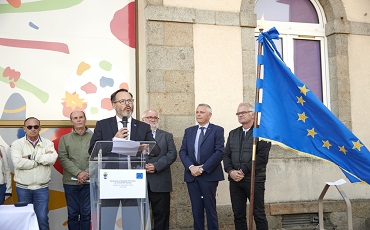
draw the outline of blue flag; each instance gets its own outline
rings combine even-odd
[[[281,59],[281,56],[276,49],[272,39],[278,39],[279,34],[275,28],[259,35],[258,41],[263,43],[263,56],[258,57],[259,63],[264,64],[264,73],[263,80],[257,82],[257,88],[262,88],[262,105],[256,105],[256,111],[261,112],[260,125],[255,136],[276,143],[280,146],[323,159],[332,162],[338,166],[351,182],[365,182],[370,184],[370,154],[368,150],[358,138],[317,98],[309,88],[296,77]]]

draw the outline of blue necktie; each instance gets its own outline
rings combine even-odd
[[[203,129],[204,131],[205,127],[200,127],[200,131],[201,129],[198,141],[198,149],[197,158],[197,162],[200,163],[200,147],[202,142],[204,138],[204,134]]]

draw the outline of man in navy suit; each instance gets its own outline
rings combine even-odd
[[[216,207],[216,192],[219,181],[224,180],[224,176],[221,164],[224,152],[224,130],[222,127],[209,123],[212,113],[211,107],[206,104],[199,104],[196,110],[196,118],[198,125],[186,129],[179,154],[182,162],[185,168],[184,176],[184,180],[187,184],[189,194],[191,202],[195,230],[204,230],[204,208],[207,216],[207,225],[208,229],[216,230],[219,228]]]
[[[109,118],[98,121],[94,130],[94,133],[91,139],[89,151],[91,153],[97,141],[112,141],[114,137],[119,138],[136,141],[156,141],[153,137],[150,125],[131,117],[134,109],[134,102],[133,95],[125,89],[119,89],[111,95],[111,102],[116,114],[114,117]],[[102,206],[101,216],[100,229],[107,230],[115,229],[116,216],[119,204],[121,200],[113,199],[106,199],[102,201],[101,208]],[[122,229],[133,229],[137,228],[138,215],[133,212],[124,212],[122,209]],[[122,206],[133,206],[137,205],[136,199],[134,200],[126,200],[128,199],[122,201]],[[152,155],[158,155],[161,149],[156,145],[152,151]],[[127,127],[124,127],[122,120],[123,117],[127,117]],[[105,154],[116,155],[108,150],[108,154],[103,152],[103,156]],[[135,225],[133,227],[129,224]]]

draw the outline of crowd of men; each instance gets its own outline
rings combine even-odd
[[[93,132],[86,127],[86,114],[82,111],[75,111],[70,114],[70,120],[73,126],[72,132],[61,137],[57,154],[53,142],[40,136],[41,125],[39,120],[34,117],[30,117],[25,120],[23,129],[26,135],[11,144],[11,157],[14,167],[14,179],[19,202],[34,203],[34,208],[38,221],[40,230],[49,230],[48,211],[49,191],[48,186],[51,176],[51,167],[58,158],[63,167],[63,185],[67,204],[69,229],[89,230],[91,225],[89,170],[89,158],[97,141],[111,141],[115,138],[137,141],[152,141],[156,143],[151,153],[146,159],[145,169],[147,174],[148,196],[155,230],[164,230],[169,229],[170,212],[170,194],[172,190],[171,165],[177,159],[177,151],[172,134],[158,128],[159,114],[156,110],[150,109],[143,112],[141,121],[133,118],[134,102],[133,95],[125,89],[119,89],[111,95],[111,102],[115,112],[115,116],[98,121]],[[205,229],[205,211],[208,229],[219,229],[218,217],[216,207],[216,194],[219,181],[224,180],[224,170],[228,175],[229,187],[235,227],[238,230],[247,229],[246,210],[246,204],[250,196],[251,174],[253,143],[254,108],[251,104],[241,103],[237,109],[236,115],[241,126],[230,131],[225,145],[223,128],[210,122],[212,115],[212,108],[207,104],[199,104],[196,109],[195,117],[198,124],[186,129],[179,152],[179,156],[184,166],[184,181],[186,182],[191,203],[194,229],[199,230]],[[266,176],[266,168],[271,144],[264,141],[258,141],[256,149],[254,212],[254,218],[257,230],[268,230],[268,225],[264,208],[264,196]],[[114,229],[118,208],[121,204],[122,224],[128,229],[135,229],[135,226],[128,226],[130,221],[122,221],[128,216],[123,208],[131,203],[126,200],[111,199],[101,201],[101,222],[100,229]],[[10,176],[5,149],[0,147],[0,169],[5,173],[0,173],[0,205],[11,196]],[[223,160],[224,168],[220,165]],[[131,216],[131,221],[136,218]]]

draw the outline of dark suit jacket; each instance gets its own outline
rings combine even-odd
[[[172,134],[162,130],[158,129],[156,131],[155,139],[157,143],[161,150],[160,154],[156,157],[148,156],[146,162],[154,164],[156,171],[155,173],[147,173],[147,178],[150,189],[154,192],[172,192],[172,182],[170,165],[176,160],[177,156],[177,152],[175,144],[173,138]]]
[[[224,180],[224,176],[221,164],[223,158],[224,150],[224,129],[221,127],[210,123],[207,129],[202,143],[200,147],[200,163],[203,167],[204,171],[201,176],[197,177],[198,180],[211,181],[217,181]],[[186,129],[182,143],[179,153],[182,162],[185,168],[184,179],[185,182],[190,182],[194,181],[194,177],[191,174],[189,167],[192,165],[198,165],[196,161],[194,145],[198,128],[200,126],[196,125],[197,126],[190,127]]]
[[[91,154],[95,144],[98,141],[112,141],[112,139],[118,131],[116,116],[109,118],[98,121],[96,124],[93,135],[90,142],[89,153]],[[131,130],[130,135],[130,140],[137,141],[155,141],[151,132],[150,125],[132,118]]]

